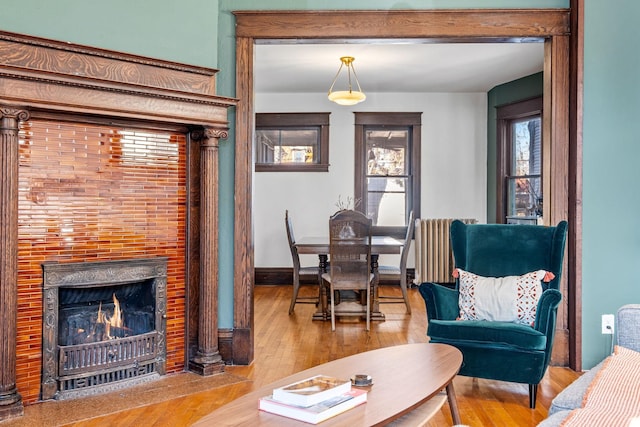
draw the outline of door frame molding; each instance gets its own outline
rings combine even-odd
[[[544,64],[543,171],[546,177],[544,215],[552,225],[565,218],[570,222],[562,290],[565,297],[558,311],[558,324],[553,359],[554,364],[568,365],[577,371],[581,369],[580,273],[581,269],[581,201],[582,87],[582,26],[581,11],[584,0],[571,0],[572,9],[506,9],[400,10],[374,11],[358,10],[320,11],[300,10],[234,11],[236,22],[236,96],[239,100],[236,110],[235,184],[234,269],[234,308],[233,363],[250,364],[254,356],[253,294],[254,274],[252,220],[253,140],[254,119],[253,72],[254,46],[257,41],[293,40],[297,43],[307,43],[315,39],[335,41],[359,39],[403,39],[434,42],[518,42],[534,39],[545,40]]]

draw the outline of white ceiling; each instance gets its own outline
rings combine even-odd
[[[354,66],[363,92],[486,92],[496,86],[543,70],[544,45],[540,42],[518,43],[426,43],[418,44],[405,42],[383,43],[355,41],[346,44],[262,44],[256,46],[254,68],[256,93],[309,92],[324,92],[328,90],[340,65],[340,56],[351,56],[355,57]],[[337,84],[334,90],[345,90]]]

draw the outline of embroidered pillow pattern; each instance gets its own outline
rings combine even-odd
[[[545,270],[538,271],[529,273],[518,277],[516,281],[517,291],[518,295],[516,300],[517,318],[516,322],[527,324],[533,326],[535,321],[538,301],[543,291],[541,283],[545,276]]]
[[[458,269],[459,275],[459,305],[460,313],[459,320],[478,320],[475,309],[475,290],[478,280],[478,276],[474,274]]]
[[[459,296],[460,320],[478,320],[503,321],[534,325],[538,301],[543,291],[541,281],[552,280],[553,275],[543,270],[533,271],[520,276],[492,277],[484,277],[456,268],[456,274],[459,278]]]

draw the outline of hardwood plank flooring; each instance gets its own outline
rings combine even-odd
[[[255,362],[250,366],[227,366],[225,372],[246,378],[246,381],[188,395],[163,402],[104,415],[97,408],[95,417],[66,425],[75,427],[116,426],[188,426],[215,409],[256,388],[298,371],[338,358],[373,349],[407,343],[428,342],[426,334],[426,315],[423,301],[416,288],[409,290],[413,313],[407,316],[404,304],[385,304],[380,307],[387,319],[383,322],[372,322],[371,332],[366,333],[363,322],[353,319],[338,322],[336,332],[331,332],[330,321],[311,321],[315,306],[307,304],[298,304],[292,316],[287,315],[291,292],[291,286],[256,286],[254,295],[255,311]],[[551,367],[539,387],[536,410],[528,409],[528,389],[526,385],[457,376],[454,382],[462,422],[470,426],[535,426],[545,418],[551,401],[561,390],[581,375],[567,368]],[[446,403],[429,423],[429,427],[452,426],[452,420]],[[387,294],[401,295],[397,287],[383,286],[380,291]],[[312,295],[314,286],[302,286],[301,293]]]

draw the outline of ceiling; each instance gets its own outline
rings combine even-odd
[[[347,44],[256,44],[254,68],[256,93],[282,93],[327,92],[340,65],[340,56],[351,56],[355,58],[354,67],[363,92],[486,92],[496,86],[543,70],[544,44],[540,42],[514,43],[428,43],[351,41]],[[336,83],[334,90],[345,90]]]

